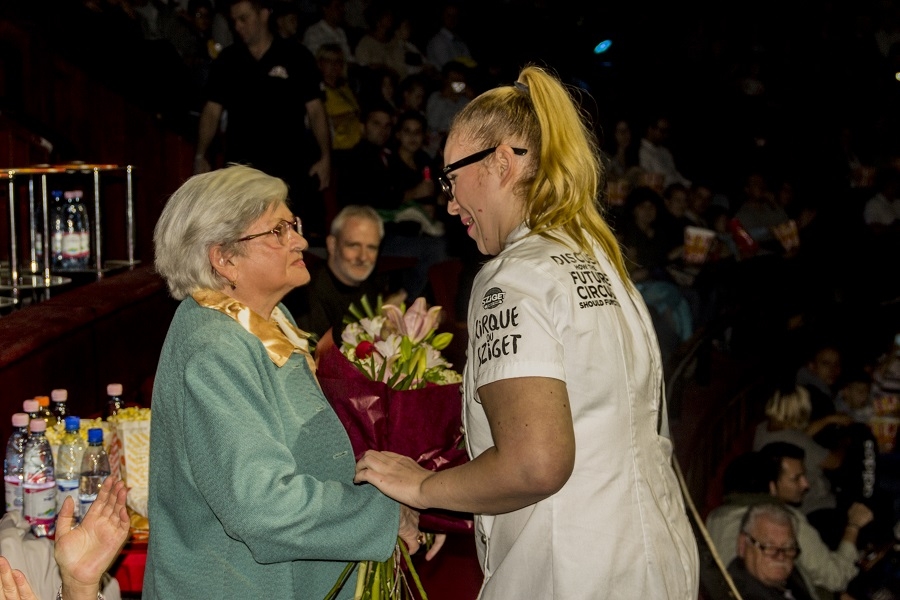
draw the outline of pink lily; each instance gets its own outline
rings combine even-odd
[[[419,297],[407,310],[405,315],[398,306],[387,304],[382,307],[383,313],[386,318],[401,336],[407,336],[413,344],[417,344],[436,328],[441,310],[440,306],[428,308],[424,297]]]

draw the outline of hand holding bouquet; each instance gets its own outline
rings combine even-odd
[[[424,298],[418,298],[409,308],[387,304],[374,309],[363,299],[361,307],[351,307],[352,317],[340,335],[340,348],[327,333],[317,346],[317,377],[324,393],[346,429],[357,460],[367,449],[385,450],[408,456],[427,469],[437,470],[461,464],[467,460],[461,426],[461,376],[440,353],[452,340],[452,333],[437,333],[441,307],[428,307]],[[356,598],[414,598],[407,574],[411,576],[420,598],[427,599],[403,544],[400,539],[391,559],[383,563],[361,563],[358,575]],[[420,516],[419,528],[440,532],[473,530],[471,516],[427,511]],[[344,574],[349,577],[353,564]]]

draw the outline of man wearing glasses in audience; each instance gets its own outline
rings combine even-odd
[[[737,545],[738,556],[729,564],[728,570],[738,591],[744,600],[813,600],[815,596],[794,566],[794,560],[800,553],[795,534],[794,516],[779,502],[765,502],[749,507],[742,520]]]

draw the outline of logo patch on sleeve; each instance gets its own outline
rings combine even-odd
[[[482,305],[483,309],[488,310],[498,307],[503,303],[506,294],[499,287],[494,287],[487,290],[487,291],[482,299]]]

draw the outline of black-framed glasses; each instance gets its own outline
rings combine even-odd
[[[747,532],[743,532],[752,544],[761,551],[764,556],[771,558],[777,558],[781,556],[790,559],[796,558],[800,553],[800,548],[797,546],[779,547],[774,545],[763,544],[754,538]]]
[[[444,167],[437,178],[443,191],[449,198],[453,199],[452,188],[452,184],[448,177],[450,173],[465,166],[479,162],[496,151],[497,146],[476,152]],[[514,154],[521,156],[525,155],[528,150],[523,148],[512,148]]]
[[[249,235],[238,239],[236,242],[242,242],[247,241],[270,234],[274,234],[276,238],[281,245],[285,244],[288,236],[288,232],[292,231],[301,237],[303,235],[302,224],[300,218],[295,216],[292,220],[281,220],[273,229],[263,232]]]

